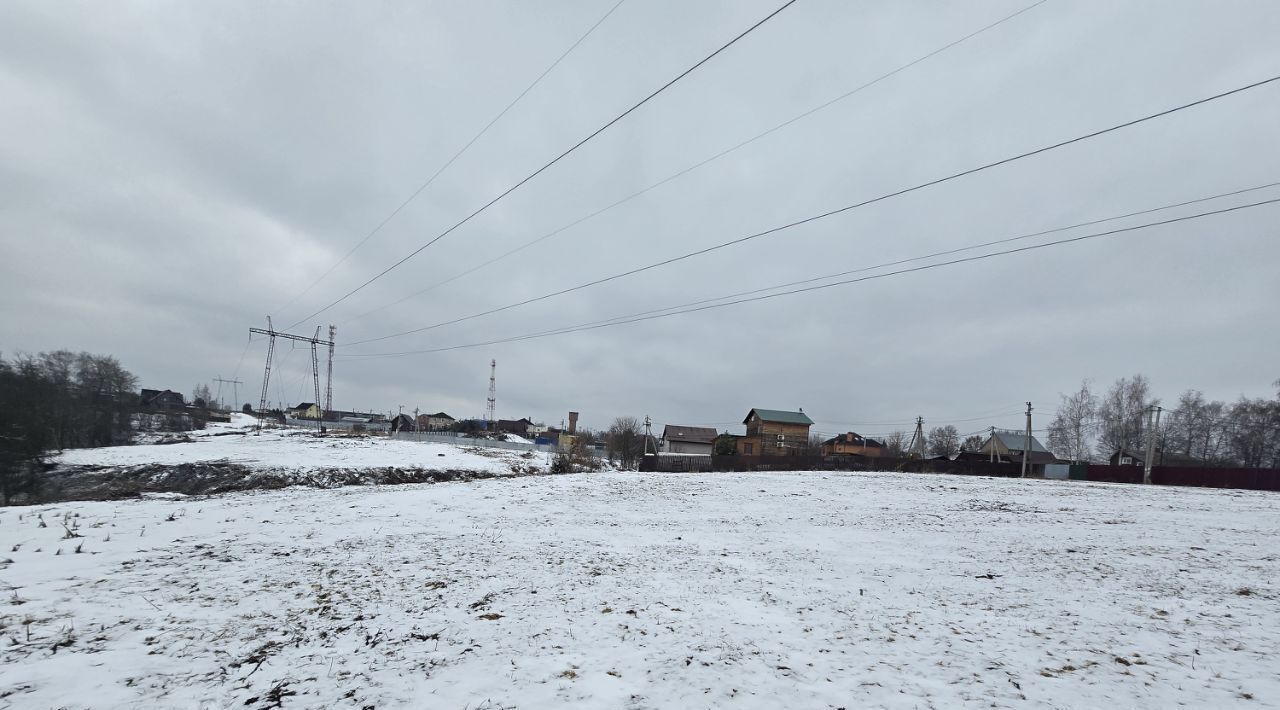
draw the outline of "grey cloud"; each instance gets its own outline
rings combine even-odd
[[[613,3],[305,4],[190,5],[9,3],[0,8],[0,86],[14,110],[0,113],[0,347],[6,352],[64,347],[114,353],[148,385],[181,388],[237,372],[254,400],[263,352],[246,334],[270,312],[282,326],[340,296],[462,217],[767,12],[769,2],[645,3],[630,0],[431,188],[296,305],[274,312],[332,265]],[[412,261],[299,330],[340,322],[340,343],[399,331],[502,305],[796,219],[1262,78],[1280,68],[1280,8],[1269,2],[1046,3],[1012,22],[529,250],[402,305],[352,319],[579,218],[1026,4],[1014,2],[926,5],[804,0],[622,123]],[[490,358],[498,358],[499,413],[558,421],[573,408],[595,427],[622,413],[729,428],[750,406],[803,407],[824,427],[862,426],[872,432],[920,413],[934,423],[992,413],[992,424],[1016,424],[1023,400],[1045,413],[1084,376],[1104,382],[1141,370],[1167,400],[1189,386],[1216,398],[1268,394],[1277,376],[1275,207],[1254,212],[758,303],[545,339],[398,359],[339,361],[334,389],[342,407],[442,409],[461,417],[483,412]],[[578,323],[936,251],[1276,180],[1275,126],[1280,124],[1280,88],[1267,88],[1103,138],[638,276],[521,309],[351,351],[413,350],[484,340]],[[304,356],[288,357],[271,398],[297,396]]]

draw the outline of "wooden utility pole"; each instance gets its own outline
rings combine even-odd
[[[992,425],[990,428],[990,438],[989,442],[990,454],[990,463],[996,463],[996,435],[995,437],[996,428]]]
[[[924,446],[923,417],[918,416],[915,431],[913,435],[912,447],[919,459],[923,460],[925,451]]]
[[[1026,422],[1026,426],[1022,456],[1021,478],[1026,478],[1028,469],[1028,461],[1031,450],[1032,426],[1032,403],[1027,401]]]

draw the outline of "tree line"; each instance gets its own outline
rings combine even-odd
[[[135,407],[137,379],[112,356],[60,350],[36,355],[21,354],[9,359],[0,356],[0,497],[6,505],[14,495],[31,492],[37,487],[40,464],[48,452],[62,449],[113,445],[127,441],[132,433],[130,416]]]
[[[1118,379],[1102,394],[1095,393],[1089,380],[1083,381],[1077,390],[1063,396],[1048,430],[1048,446],[1058,457],[1077,462],[1104,461],[1118,451],[1127,451],[1143,457],[1150,442],[1156,454],[1153,458],[1156,464],[1176,458],[1209,466],[1260,468],[1280,468],[1280,390],[1275,399],[1241,397],[1234,402],[1209,401],[1200,390],[1188,389],[1169,407],[1153,396],[1149,379],[1140,374]],[[1150,414],[1153,407],[1162,407],[1158,425],[1151,420]]]

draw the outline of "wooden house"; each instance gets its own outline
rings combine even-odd
[[[797,412],[752,408],[742,422],[746,427],[746,435],[737,440],[737,454],[747,456],[770,456],[793,455],[799,453],[808,446],[809,430],[814,423],[802,410]]]
[[[990,458],[994,448],[995,461],[1022,464],[1024,457],[1024,451],[1027,447],[1025,432],[997,430],[993,436],[989,436],[978,452]],[[1029,473],[1033,475],[1043,475],[1046,464],[1062,463],[1033,436],[1030,439],[1030,447],[1025,456]]]
[[[677,453],[701,455],[712,455],[714,443],[718,435],[717,431],[713,428],[691,426],[665,425],[662,436],[663,450],[668,453]]]

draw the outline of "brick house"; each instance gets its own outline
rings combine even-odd
[[[853,432],[848,432],[822,442],[821,452],[823,456],[840,455],[858,455],[872,457],[879,457],[883,455],[883,443],[876,440],[864,437]]]
[[[802,410],[797,412],[752,408],[742,423],[746,426],[746,435],[737,440],[737,454],[747,456],[773,456],[797,454],[808,446],[809,429],[814,423]]]
[[[449,430],[456,420],[445,412],[438,412],[434,414],[420,414],[417,418],[417,424],[420,431],[442,431]]]

